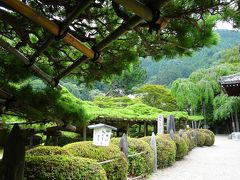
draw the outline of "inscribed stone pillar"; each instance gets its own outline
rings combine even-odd
[[[160,134],[164,134],[164,118],[162,114],[158,116],[157,121],[157,134],[159,135]]]

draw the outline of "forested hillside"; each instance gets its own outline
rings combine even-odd
[[[147,71],[146,83],[168,85],[178,78],[182,78],[187,77],[194,71],[201,68],[208,68],[217,63],[220,58],[220,52],[223,50],[240,44],[240,32],[227,30],[216,30],[219,34],[219,41],[218,45],[209,47],[202,48],[200,51],[196,52],[190,57],[182,57],[171,59],[163,59],[158,62],[152,60],[151,57],[147,58],[141,60],[141,67]]]

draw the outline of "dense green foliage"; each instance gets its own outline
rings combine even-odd
[[[227,48],[231,48],[239,44],[240,38],[240,34],[238,31],[228,30],[215,30],[219,35],[219,42],[217,45],[209,47],[205,47],[196,52],[193,53],[192,56],[176,57],[172,59],[166,58],[161,59],[161,61],[157,62],[154,61],[153,58],[148,57],[144,59],[141,59],[141,64],[142,68],[146,70],[147,75],[146,79],[146,83],[156,84],[160,84],[168,86],[174,81],[178,78],[186,78],[193,72],[199,69],[204,68],[209,68],[219,62],[221,56],[221,52]],[[231,58],[233,56],[227,56]]]
[[[98,165],[96,161],[87,158],[73,157],[64,156],[56,155],[45,155],[43,156],[26,156],[25,163],[25,172],[24,174],[25,178],[29,179],[48,180],[77,180],[81,179],[86,180],[90,178],[96,180],[107,180],[105,171],[104,170],[100,165]]]
[[[192,52],[206,45],[216,44],[218,40],[218,36],[213,30],[214,25],[220,17],[212,14],[224,14],[225,19],[234,19],[236,24],[238,24],[236,11],[227,2],[213,1],[180,1],[175,0],[160,4],[161,17],[168,23],[155,33],[149,33],[146,27],[146,23],[141,23],[133,30],[129,29],[129,31],[111,43],[102,45],[108,47],[102,51],[102,63],[101,68],[95,63],[88,61],[75,69],[71,74],[78,83],[84,83],[88,84],[102,80],[108,81],[111,79],[119,84],[126,85],[123,89],[131,90],[133,86],[139,83],[141,79],[137,71],[130,76],[127,72],[123,72],[124,69],[135,69],[134,65],[137,64],[138,57],[144,57],[151,56],[156,59],[193,54]],[[67,120],[64,121],[74,121],[73,117],[84,123],[85,118],[82,106],[76,108],[78,104],[75,99],[63,97],[59,100],[64,92],[41,85],[38,79],[27,70],[26,65],[21,62],[6,50],[1,47],[0,52],[1,65],[0,63],[1,76],[0,80],[1,92],[0,97],[5,99],[6,97],[2,90],[8,93],[7,99],[13,100],[8,106],[8,111],[26,115],[28,119],[54,121],[59,118],[58,115]],[[126,18],[122,17],[116,9],[113,9],[111,1],[101,1],[99,2],[92,2],[88,8],[74,20],[69,31],[69,32],[89,47],[98,46],[100,41],[101,42],[123,22],[130,18],[133,15],[129,11]],[[19,51],[26,57],[31,58],[35,52],[39,49],[49,35],[43,28],[33,23],[26,18],[13,11],[8,9],[9,7],[1,4],[0,13],[2,14],[0,30],[1,38]],[[56,77],[77,59],[84,54],[80,52],[61,41],[57,41],[52,43],[46,50],[37,57],[35,65],[39,67],[48,75],[52,77]],[[70,3],[66,1],[62,2],[52,1],[48,2],[41,0],[39,3],[33,0],[22,1],[47,18],[56,21],[64,21],[78,4],[79,1],[74,0]],[[33,81],[38,89],[34,91],[30,81]],[[113,76],[124,74],[124,78],[114,77]],[[74,86],[73,90],[78,91],[82,88]],[[157,6],[159,2],[154,2],[153,7]],[[238,7],[237,2],[231,2]],[[124,7],[121,11],[126,14]],[[63,83],[70,85],[65,80]],[[145,4],[145,0],[141,1]]]
[[[36,146],[38,147],[34,147],[34,148],[27,151],[26,150],[26,155],[29,156],[38,156],[57,155],[66,156],[70,156],[70,152],[69,154],[67,151],[60,147],[56,146]]]
[[[172,96],[171,91],[163,86],[159,85],[144,85],[137,90],[138,93],[142,93],[143,95],[142,99],[143,103],[145,103],[150,106],[155,107],[159,109],[161,109],[165,111],[173,111],[178,109],[176,105],[176,101],[174,97]]]
[[[190,75],[188,79],[178,79],[172,83],[172,87],[171,89],[173,94],[176,98],[178,104],[180,108],[187,110],[190,114],[197,115],[202,115],[207,122],[208,125],[213,126],[216,120],[221,120],[230,119],[231,115],[235,113],[235,121],[237,118],[239,103],[239,98],[233,97],[228,97],[222,94],[221,93],[221,88],[218,81],[221,76],[233,74],[239,72],[240,68],[238,48],[235,47],[232,49],[225,50],[219,54],[219,64],[207,69],[200,69],[194,72]]]
[[[148,175],[152,172],[153,168],[153,152],[149,144],[144,141],[140,139],[134,138],[128,138],[128,155],[132,155],[138,153],[144,153],[142,154],[137,156],[129,157],[128,160],[128,176],[140,176],[140,175],[144,176]],[[119,146],[120,142],[120,138],[113,138],[112,140],[111,138],[111,143],[115,144],[115,145]]]
[[[91,141],[87,141],[83,142],[78,142],[69,144],[63,147],[63,149],[67,150],[68,152],[74,156],[79,157],[83,157],[93,159],[99,161],[97,162],[101,162],[114,159],[114,161],[102,164],[102,166],[106,172],[107,178],[110,180],[122,180],[126,179],[127,175],[127,166],[128,168],[127,161],[125,157],[125,156],[116,145],[112,144],[106,147],[96,146],[94,146]]]
[[[154,120],[159,114],[163,114],[165,118],[166,117],[171,114],[173,114],[176,119],[187,119],[188,117],[187,113],[183,111],[174,111],[170,112],[155,108],[142,103],[140,98],[135,98],[133,99],[126,96],[122,97],[115,97],[99,96],[101,97],[96,97],[95,101],[91,102],[87,101],[83,101],[86,112],[91,115],[90,119],[94,119],[99,116],[111,118],[118,118],[124,120]]]
[[[173,165],[175,162],[176,150],[176,146],[173,140],[172,140],[166,135],[158,135],[156,136],[157,148],[157,164],[158,168],[164,168]],[[145,141],[149,144],[150,144],[151,137],[149,136],[147,136],[147,137],[140,138]]]

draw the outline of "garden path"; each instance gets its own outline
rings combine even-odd
[[[186,156],[185,156],[183,160],[177,162],[171,167],[160,170],[150,176],[148,180],[240,180],[240,169],[239,171],[240,163],[240,141],[229,140],[226,135],[222,136],[218,135],[215,142],[214,146],[210,147],[198,147],[194,149]]]

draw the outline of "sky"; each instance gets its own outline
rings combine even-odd
[[[215,29],[224,29],[233,30],[234,29],[231,23],[220,21],[217,22],[215,27],[217,28]]]

